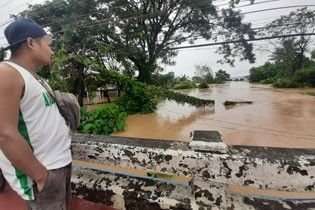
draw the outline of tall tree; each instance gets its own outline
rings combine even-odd
[[[276,65],[281,66],[282,66],[285,71],[286,72],[281,72],[288,76],[293,75],[294,72],[298,69],[299,69],[299,58],[300,54],[299,53],[299,49],[298,45],[295,41],[295,40],[291,38],[292,39],[286,39],[281,41],[281,45],[280,47],[276,47],[274,51],[271,56],[271,60],[274,60]]]
[[[250,28],[249,24],[242,24],[242,17],[239,12],[233,10],[234,5],[240,2],[232,0],[230,8],[219,11],[212,1],[204,0],[172,0],[168,1],[160,0],[103,0],[113,15],[113,20],[118,20],[115,25],[120,29],[115,31],[111,38],[116,49],[124,49],[120,52],[120,56],[126,58],[132,62],[139,73],[139,80],[145,82],[151,83],[151,74],[156,70],[159,61],[165,64],[174,64],[173,57],[177,55],[177,51],[170,50],[173,46],[181,44],[187,41],[193,43],[199,38],[218,40],[241,39],[245,42],[235,44],[234,48],[229,45],[224,45],[220,52],[225,54],[225,60],[231,63],[235,60],[230,58],[241,54],[244,59],[254,60],[252,52],[252,46],[244,40],[249,37],[252,38],[254,34]]]
[[[254,38],[254,33],[248,24],[243,24],[241,13],[233,8],[240,0],[232,0],[229,8],[220,10],[209,0],[172,0],[168,1],[162,0],[93,0],[54,0],[41,5],[36,5],[30,8],[26,15],[49,27],[59,45],[74,55],[86,56],[91,55],[96,56],[106,65],[105,60],[111,55],[124,66],[127,73],[131,74],[137,71],[139,80],[150,84],[152,73],[159,69],[157,63],[174,64],[173,58],[177,55],[177,51],[169,49],[187,41],[192,43],[199,38],[217,41],[236,39],[244,40],[243,42],[223,45],[218,51],[224,55],[225,60],[233,65],[234,57],[239,56],[243,59],[254,61],[254,56],[252,52],[252,45],[246,42],[246,38]],[[82,65],[76,65],[79,69],[83,69]]]
[[[198,81],[196,82],[202,82],[202,81],[207,83],[211,83],[213,80],[213,72],[211,68],[209,66],[205,65],[196,65],[195,68],[195,77],[194,79]]]
[[[315,10],[308,10],[306,7],[292,12],[287,15],[282,16],[268,24],[266,26],[260,33],[266,35],[271,36],[275,36],[291,34],[297,34],[314,33],[315,29]],[[308,47],[311,40],[311,36],[302,35],[297,38],[289,38],[291,37],[284,38],[280,38],[281,48],[286,47],[282,44],[286,44],[287,47],[290,41],[294,42],[292,46],[295,45],[298,50],[297,52],[296,69],[300,69],[302,67],[305,56],[305,51],[306,53]]]
[[[216,72],[216,74],[215,79],[221,81],[226,81],[230,80],[230,76],[227,72],[220,69],[220,70]]]

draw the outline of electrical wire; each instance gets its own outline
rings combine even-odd
[[[95,12],[91,12],[84,14],[78,16],[72,17],[70,19],[75,19],[73,20],[87,16],[89,16],[93,14],[97,13],[97,11],[93,11]],[[120,6],[110,8],[111,10],[120,9],[122,8],[120,7],[131,5],[129,4],[126,4],[122,5],[118,5]],[[277,0],[270,0],[267,2],[259,2],[251,4],[250,6],[252,6],[256,4],[268,3],[270,1],[279,1]],[[70,18],[62,20],[64,18],[60,18],[60,20],[56,20],[58,21],[56,23],[60,23],[64,21],[69,21],[69,19]],[[43,6],[36,9],[35,8],[35,12],[37,9],[41,9],[46,7],[50,7],[51,5],[43,5]],[[207,2],[205,2],[201,4],[198,4],[198,6],[204,6],[210,4]],[[63,3],[62,1],[52,4],[54,6],[56,6],[58,4]],[[306,6],[308,5],[299,5],[295,6],[292,7],[299,7]],[[256,11],[252,11],[248,13],[243,13],[246,14],[255,13]],[[280,8],[271,8],[268,10],[278,9]],[[259,12],[263,11],[261,10],[256,10]],[[190,5],[194,5],[192,2]],[[53,23],[54,25],[54,22],[52,22]],[[0,27],[1,29],[1,25]]]
[[[263,12],[268,11],[278,10],[283,9],[294,8],[309,7],[315,7],[315,5],[293,5],[293,6],[277,7],[272,8],[264,9],[253,11],[245,12],[241,14],[245,15],[250,14]]]
[[[140,15],[128,17],[123,19],[122,20],[126,20],[142,17],[148,16],[148,14],[143,14],[145,15]],[[58,21],[51,22],[51,24],[62,23],[64,21],[69,21],[69,18],[67,19],[60,18]],[[95,14],[97,12],[92,12],[94,13],[90,13],[77,16],[71,18],[76,19],[77,19],[81,17],[83,17],[87,15]],[[99,23],[105,23],[106,21],[106,19],[102,19],[102,20],[98,22]],[[252,11],[249,13],[253,13],[256,12],[257,11],[253,11]],[[256,10],[258,11],[257,12],[261,12],[263,10]],[[92,25],[96,25],[98,23],[96,23],[94,24],[89,24]],[[304,5],[299,5],[299,7],[302,6],[306,6]],[[280,9],[278,8],[270,8],[273,9]],[[107,19],[108,21],[109,23],[109,19]],[[3,39],[3,37],[0,38],[1,39]],[[115,9],[117,8],[116,6]],[[117,20],[120,21],[121,21],[121,20]],[[248,12],[247,14],[249,14]]]
[[[3,7],[15,1],[13,0],[8,0],[8,1],[1,5],[0,6],[1,7]]]
[[[191,48],[201,47],[217,45],[229,44],[242,42],[246,41],[248,42],[257,41],[274,39],[290,37],[303,36],[311,36],[315,35],[315,33],[301,33],[297,34],[293,34],[281,35],[275,36],[263,37],[252,39],[247,39],[235,40],[220,42],[211,43],[195,45],[184,46],[169,48],[165,50],[175,50]]]

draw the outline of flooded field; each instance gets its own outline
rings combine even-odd
[[[266,146],[296,148],[315,148],[315,97],[306,93],[315,93],[315,89],[276,89],[266,85],[250,84],[246,82],[227,82],[229,83],[211,85],[209,89],[201,90],[197,89],[183,90],[180,92],[193,96],[206,99],[213,99],[216,103],[214,107],[208,107],[204,109],[200,109],[187,105],[182,105],[167,100],[159,103],[157,113],[143,115],[139,114],[128,116],[126,130],[123,132],[112,134],[116,136],[124,136],[146,138],[153,138],[170,140],[190,141],[190,132],[194,130],[218,130],[223,136],[227,144],[236,145],[245,145]],[[224,106],[223,103],[228,100],[231,101],[251,101],[254,103],[234,106]]]

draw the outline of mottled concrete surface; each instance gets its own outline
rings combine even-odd
[[[24,200],[15,192],[7,185],[4,191],[0,193],[0,210],[27,210],[27,206]],[[102,202],[99,204],[91,202],[84,199],[79,199],[74,196],[72,197],[71,206],[71,210],[119,210],[109,207],[105,206]],[[58,210],[60,209],[55,209]]]
[[[315,199],[303,200],[304,199],[294,200],[286,198],[243,195],[227,191],[226,185],[231,184],[254,187],[258,189],[305,192],[313,192],[315,181],[315,166],[314,162],[315,150],[295,150],[267,148],[241,147],[229,147],[227,153],[206,152],[194,151],[190,149],[188,143],[130,138],[109,137],[90,135],[83,135],[75,134],[72,146],[74,159],[100,163],[118,167],[161,172],[178,176],[184,176],[192,179],[188,186],[183,186],[177,183],[171,183],[167,180],[153,180],[148,177],[141,177],[124,175],[78,167],[74,169],[73,179],[75,194],[89,200],[102,203],[120,209],[242,209],[308,209],[315,208]]]

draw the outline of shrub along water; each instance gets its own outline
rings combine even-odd
[[[315,87],[315,62],[307,60],[303,68],[297,70],[292,74],[283,74],[284,71],[281,66],[275,64],[267,63],[262,66],[255,68],[250,69],[250,76],[249,78],[251,82],[258,82],[264,84],[271,84],[275,87],[280,88],[287,88],[310,87]],[[272,73],[270,72],[275,71]]]
[[[174,100],[179,103],[188,103],[196,107],[200,107],[214,104],[213,100],[200,99],[190,96],[168,90],[168,89],[145,84],[137,81],[133,78],[126,76],[114,71],[105,70],[99,65],[91,60],[89,63],[90,68],[99,72],[97,84],[112,84],[116,86],[122,94],[111,104],[101,106],[92,111],[81,110],[81,125],[77,131],[92,134],[100,134],[107,135],[124,129],[127,115],[137,113],[152,113],[157,109],[158,99],[166,99]]]
[[[176,89],[188,89],[195,88],[197,87],[194,82],[193,82],[189,80],[184,80],[186,81],[180,81],[179,83],[175,84],[173,88]]]
[[[205,82],[201,82],[198,86],[199,89],[205,89],[209,88],[209,85]]]
[[[127,113],[120,110],[119,106],[115,104],[105,104],[107,105],[102,105],[96,108],[95,110],[89,111],[83,108],[81,110],[81,124],[77,131],[90,134],[100,134],[107,135],[116,132],[124,130],[126,117],[127,117]]]
[[[157,107],[157,101],[153,94],[150,92],[145,88],[141,87],[138,85],[134,85],[133,88],[129,88],[124,91],[122,95],[118,97],[118,98],[115,102],[120,108],[122,110],[128,113],[128,114],[141,113],[151,113],[155,111]]]

